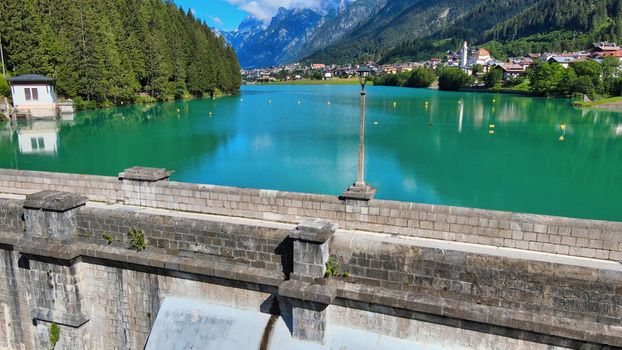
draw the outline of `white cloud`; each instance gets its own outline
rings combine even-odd
[[[253,16],[267,23],[268,23],[281,7],[288,9],[301,9],[306,8],[316,10],[323,10],[337,5],[347,0],[226,0],[230,3],[247,12]]]
[[[208,16],[215,25],[222,26],[224,25],[223,21],[218,17],[212,16]]]

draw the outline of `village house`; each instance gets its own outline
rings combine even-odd
[[[500,69],[503,73],[503,80],[507,81],[508,80],[516,78],[524,74],[525,73],[525,69],[522,65],[508,62],[509,63],[498,64],[492,69]]]
[[[616,43],[604,42],[594,43],[592,46],[592,52],[590,57],[597,60],[601,60],[607,57],[615,57],[622,61],[622,49]]]
[[[546,61],[550,63],[557,63],[561,65],[562,67],[567,68],[573,63],[574,63],[580,60],[582,60],[585,58],[578,58],[571,56],[564,56],[558,55],[560,56],[553,56],[549,57]]]
[[[381,66],[381,73],[384,74],[394,74],[398,73],[398,68],[394,65],[385,65]]]
[[[14,115],[18,117],[48,118],[57,116],[57,100],[54,87],[55,80],[49,77],[33,74],[28,74],[9,78],[7,80],[10,85],[13,103]]]

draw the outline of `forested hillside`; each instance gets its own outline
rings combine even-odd
[[[185,13],[170,1],[154,0],[1,0],[0,5],[0,31],[8,70],[14,75],[30,73],[44,74],[57,79],[57,91],[60,95],[105,103],[133,102],[146,96],[161,100],[238,92],[241,81],[240,70],[234,50],[228,46],[203,23],[189,13]]]
[[[622,41],[622,0],[494,0],[488,1],[468,0],[452,1],[440,0],[428,1],[418,0],[412,1],[401,0],[393,2],[392,8],[384,9],[364,26],[355,30],[339,42],[310,56],[311,61],[344,62],[371,58],[383,62],[426,59],[445,51],[459,49],[463,40],[486,47],[498,58],[513,55],[521,55],[532,52],[581,50],[588,47],[592,42],[601,40]]]

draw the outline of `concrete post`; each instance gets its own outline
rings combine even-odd
[[[283,283],[279,288],[279,294],[284,305],[291,314],[291,327],[292,335],[300,340],[324,343],[328,316],[328,307],[335,298],[335,290],[329,285],[324,277],[326,270],[326,264],[329,258],[329,244],[338,226],[326,220],[310,219],[304,221],[288,235],[294,240],[294,271],[290,276],[290,280]]]
[[[73,344],[79,344],[88,332],[82,325],[89,321],[89,317],[82,312],[83,296],[79,292],[78,284],[80,279],[77,268],[71,263],[61,263],[42,260],[36,255],[21,256],[29,262],[19,267],[29,269],[25,282],[28,295],[31,316],[40,333],[47,334],[49,324],[54,323],[60,326],[64,333],[71,333],[76,340]],[[70,242],[77,237],[77,210],[89,201],[86,197],[73,193],[54,191],[42,191],[26,197],[24,204],[24,215],[26,236],[31,240],[46,240],[61,244]],[[48,346],[46,336],[40,339],[41,349]],[[37,245],[38,241],[31,241],[30,244]]]
[[[119,178],[122,182],[122,186],[125,196],[124,203],[130,205],[157,207],[156,203],[156,195],[154,187],[154,184],[161,181],[167,181],[173,172],[165,169],[140,167],[136,166],[125,170],[119,174]]]
[[[54,191],[43,191],[27,196],[24,205],[24,217],[27,237],[38,239],[49,239],[61,242],[65,242],[73,240],[77,234],[76,209],[85,205],[88,200],[87,198],[73,193]]]
[[[294,263],[293,270],[296,278],[311,281],[318,278],[323,278],[326,271],[326,264],[329,258],[329,243],[337,228],[337,224],[334,224],[326,220],[314,219],[308,219],[299,224],[288,236],[294,240],[294,252],[293,257]]]

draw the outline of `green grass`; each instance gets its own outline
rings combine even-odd
[[[618,97],[605,98],[590,102],[576,101],[572,104],[578,107],[598,107],[596,106],[612,103],[618,103],[622,102],[622,96],[616,96]]]
[[[285,81],[281,81],[266,83],[259,83],[262,85],[358,85],[359,83],[358,78],[351,78],[347,79],[337,78],[326,80],[318,80],[306,79]],[[367,83],[371,85],[371,81]]]

